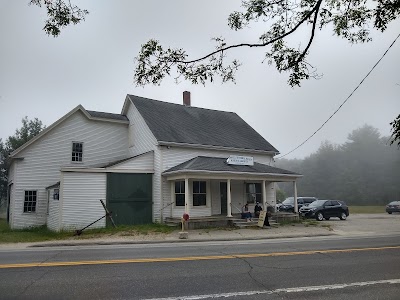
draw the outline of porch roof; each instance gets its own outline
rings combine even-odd
[[[290,177],[295,178],[302,177],[302,175],[294,172],[270,166],[255,162],[253,166],[243,165],[231,165],[226,162],[226,158],[198,156],[185,162],[171,168],[163,172],[163,175],[170,176],[168,175],[191,174],[199,174],[206,173],[223,175],[222,174],[230,175],[228,174],[243,175],[255,175],[283,177]]]

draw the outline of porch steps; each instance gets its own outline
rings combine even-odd
[[[240,215],[234,215],[233,217],[219,216],[202,217],[194,218],[190,218],[189,222],[187,223],[188,229],[197,229],[211,227],[227,227],[231,226],[239,228],[253,228],[258,226],[258,218],[252,218],[252,221],[248,222],[244,219],[240,219]],[[176,218],[166,217],[164,224],[173,227],[177,227],[181,226],[181,218]],[[270,217],[269,220],[270,225],[274,227],[279,225],[278,224],[273,217]]]
[[[244,219],[234,219],[233,221],[233,225],[234,227],[243,228],[251,228],[258,227],[258,218],[252,218],[251,221],[248,222]],[[269,223],[271,226],[272,227],[277,227],[278,225],[278,224],[275,220],[270,217],[269,219]]]

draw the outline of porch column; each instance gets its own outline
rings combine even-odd
[[[266,187],[266,180],[263,180],[262,185],[262,193],[263,209],[266,210],[267,210],[267,202]]]
[[[293,182],[294,186],[294,212],[297,213],[298,213],[298,209],[297,196],[297,190],[296,181]]]
[[[170,210],[170,217],[173,217],[173,207],[174,207],[173,203],[174,203],[176,198],[175,197],[175,181],[171,181],[171,198],[169,212]]]
[[[189,214],[190,217],[189,210],[190,212],[189,207],[189,179],[187,178],[185,178],[185,213]]]
[[[231,190],[231,181],[229,178],[227,181],[227,217],[232,217],[232,207]]]

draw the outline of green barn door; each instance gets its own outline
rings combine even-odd
[[[107,173],[107,207],[112,213],[114,221],[117,225],[128,225],[147,224],[152,222],[152,174],[133,174],[111,173]]]

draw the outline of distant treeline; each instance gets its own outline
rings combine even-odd
[[[400,200],[400,149],[395,145],[389,146],[389,137],[381,137],[378,130],[368,125],[355,130],[349,134],[347,142],[341,145],[335,145],[327,141],[322,143],[318,151],[303,159],[279,159],[275,162],[277,167],[300,173],[305,176],[297,181],[298,196],[314,196],[320,199],[334,199],[343,200],[352,205],[376,205],[385,204],[391,201]],[[285,192],[286,196],[293,196],[293,183],[279,183],[279,187]]]

